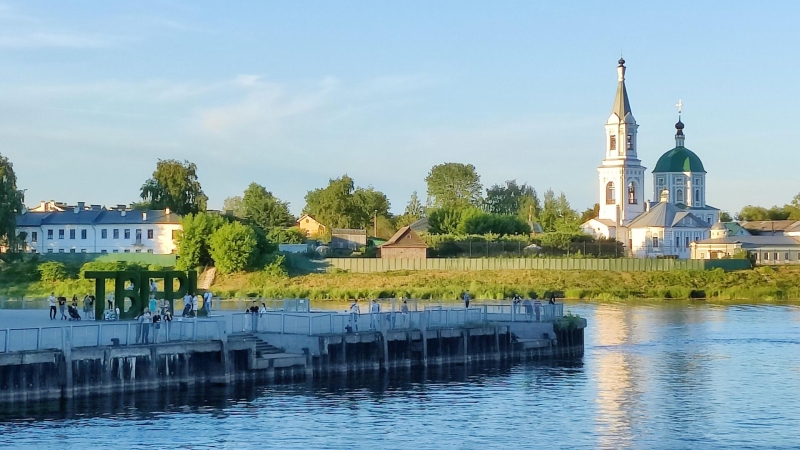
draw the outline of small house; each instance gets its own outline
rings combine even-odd
[[[417,258],[421,259],[427,257],[427,245],[411,227],[407,226],[397,231],[387,242],[379,247],[378,254],[380,258]]]
[[[297,222],[297,225],[299,228],[307,237],[312,236],[321,235],[326,232],[326,227],[321,223],[311,216],[307,214],[299,218]]]
[[[367,246],[367,235],[366,230],[360,229],[353,229],[333,228],[331,231],[331,238],[330,247],[333,249],[346,249],[355,250],[361,247]]]

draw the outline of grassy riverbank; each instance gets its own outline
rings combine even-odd
[[[717,301],[734,301],[738,300],[765,301],[800,300],[800,268],[777,268],[763,267],[752,270],[726,273],[720,270],[705,271],[631,272],[555,270],[451,271],[402,271],[370,274],[350,273],[311,274],[286,277],[263,272],[243,273],[219,277],[212,289],[215,294],[225,297],[243,297],[254,294],[269,298],[310,298],[316,300],[346,300],[352,298],[387,298],[407,296],[422,299],[457,299],[466,288],[477,298],[497,299],[510,297],[514,293],[529,295],[534,292],[541,297],[547,292],[556,291],[571,299],[621,300],[630,299],[670,299],[704,298]],[[93,281],[74,279],[56,282],[0,280],[0,296],[11,298],[44,298],[52,292],[70,297],[75,293],[80,297],[94,289]]]
[[[289,297],[340,300],[351,298],[388,298],[406,296],[423,299],[456,299],[466,288],[477,298],[497,299],[510,297],[514,293],[529,295],[534,292],[541,296],[550,291],[558,291],[567,298],[608,300],[654,298],[703,298],[726,301],[735,300],[759,300],[764,301],[800,299],[800,268],[765,268],[736,272],[710,271],[628,272],[531,270],[477,271],[402,271],[370,274],[346,273],[315,274],[281,278],[269,277],[259,273],[241,274],[219,277],[213,288],[215,293],[226,296],[243,296],[255,294],[270,298]]]

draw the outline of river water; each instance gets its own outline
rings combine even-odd
[[[723,306],[684,302],[624,304],[569,304],[567,308],[589,320],[585,357],[578,360],[496,366],[453,367],[388,376],[372,376],[327,382],[272,386],[199,387],[195,389],[108,396],[70,402],[0,407],[0,448],[141,448],[412,448],[417,449],[476,448],[800,448],[800,308],[793,306]]]

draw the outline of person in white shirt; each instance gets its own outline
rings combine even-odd
[[[350,326],[353,331],[358,331],[358,316],[360,313],[360,309],[358,305],[358,301],[357,299],[351,304],[350,311]]]
[[[56,297],[54,296],[54,292],[51,292],[51,293],[48,299],[48,303],[50,312],[49,312],[51,320],[55,320],[57,315],[56,301]]]
[[[370,329],[374,330],[377,328],[376,325],[379,320],[380,316],[380,304],[374,298],[371,306]]]
[[[155,293],[159,291],[158,290],[157,284],[154,279],[150,279],[150,291],[151,293]]]

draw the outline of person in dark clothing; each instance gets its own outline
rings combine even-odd
[[[61,315],[61,320],[68,320],[66,313],[67,298],[62,296],[61,295],[58,299],[59,311]]]

